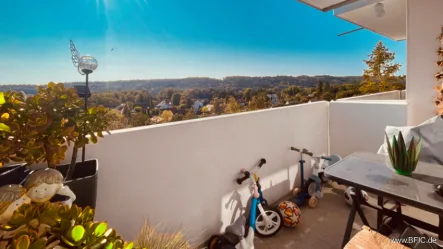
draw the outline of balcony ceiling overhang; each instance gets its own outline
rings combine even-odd
[[[312,7],[320,10],[325,12],[341,7],[354,2],[356,2],[359,0],[299,0],[297,1],[302,2]]]
[[[342,0],[298,0],[320,10],[325,11],[334,10],[334,15],[338,17],[361,27],[397,41],[406,40],[406,15],[407,9],[406,4],[406,0]],[[379,10],[382,5],[382,11]]]

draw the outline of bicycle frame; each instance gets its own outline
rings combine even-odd
[[[254,240],[257,212],[257,207],[266,224],[267,225],[272,224],[272,220],[268,217],[261,203],[266,201],[263,196],[261,189],[259,186],[258,178],[256,174],[260,167],[256,166],[250,173],[249,178],[251,182],[251,186],[253,190],[250,209],[249,216],[249,224],[248,222],[249,227],[248,234],[246,238],[241,238],[239,243],[235,247],[238,249],[254,249],[253,239]]]
[[[266,199],[264,199],[263,194],[261,188],[261,186],[259,182],[259,178],[255,173],[254,175],[254,179],[258,188],[259,198],[260,203],[264,203],[266,205],[268,204]]]
[[[257,207],[260,213],[263,217],[265,222],[266,222],[266,225],[272,224],[271,220],[267,215],[262,205],[262,202],[268,202],[264,199],[263,195],[260,184],[259,184],[257,175],[256,174],[260,167],[256,166],[255,166],[253,170],[250,175],[251,185],[254,186],[252,187],[257,186],[258,194],[259,194],[258,198],[254,198],[252,199],[257,199],[257,203],[254,205],[252,204],[255,204],[251,202],[251,209],[253,209],[253,207]],[[255,227],[255,221],[256,213],[254,209],[254,219],[254,229]],[[252,214],[252,212],[249,213]]]

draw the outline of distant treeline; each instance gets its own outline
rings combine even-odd
[[[207,88],[233,90],[238,91],[247,88],[256,89],[278,87],[286,87],[292,85],[306,87],[315,87],[320,82],[327,82],[331,84],[358,84],[362,81],[362,76],[337,76],[322,75],[318,76],[268,76],[260,77],[238,76],[231,76],[219,79],[204,77],[199,77],[176,79],[163,79],[141,80],[125,80],[102,82],[90,82],[90,91],[95,92],[147,90],[152,94],[157,94],[166,88],[187,89],[203,89]],[[0,91],[12,90],[19,91],[23,91],[27,94],[36,94],[36,85],[0,85]],[[84,84],[84,82],[74,82],[65,84],[68,87],[78,84]],[[48,82],[42,82],[43,85]]]

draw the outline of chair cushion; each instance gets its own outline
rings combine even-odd
[[[404,139],[408,145],[411,140],[413,136],[417,141],[418,137],[422,139],[422,146],[419,158],[420,161],[438,164],[443,165],[443,153],[439,153],[443,150],[443,120],[440,116],[436,116],[417,126],[406,126],[402,127],[388,126],[386,127],[385,131],[390,141],[392,141],[393,135],[398,136],[399,132],[401,131],[403,135]],[[386,137],[384,143],[379,149],[378,154],[388,155]]]

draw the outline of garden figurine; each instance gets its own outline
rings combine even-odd
[[[12,217],[15,210],[16,210],[24,204],[27,204],[31,202],[31,199],[26,195],[26,190],[23,186],[19,185],[8,185],[0,187],[0,224],[7,224]]]
[[[72,192],[68,186],[64,186],[63,181],[63,176],[58,170],[50,168],[46,168],[40,170],[34,171],[26,180],[24,185],[27,190],[27,194],[31,199],[34,202],[40,203],[48,201],[57,194],[69,197],[70,198],[62,203],[70,207],[76,198],[75,194]]]

